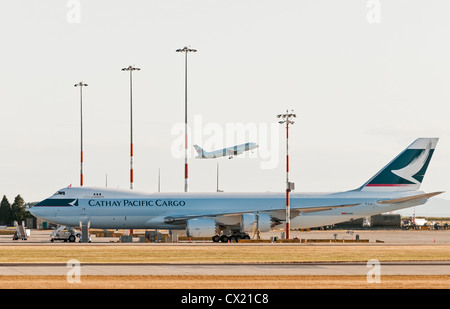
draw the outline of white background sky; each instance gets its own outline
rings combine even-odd
[[[80,0],[80,22],[71,23],[72,1],[50,0],[18,0],[0,2],[1,63],[0,84],[0,195],[4,194],[12,201],[18,193],[28,202],[40,200],[69,185],[79,186],[79,157],[80,139],[79,90],[72,85],[80,81],[90,84],[83,91],[85,186],[104,186],[107,173],[109,187],[129,188],[129,75],[120,69],[134,64],[142,69],[134,75],[134,144],[135,189],[151,192],[157,191],[158,168],[161,168],[161,187],[163,192],[183,192],[184,160],[173,156],[171,148],[178,136],[171,134],[172,127],[184,121],[184,56],[174,51],[188,44],[199,52],[189,55],[189,121],[201,114],[203,124],[213,123],[224,128],[226,123],[265,124],[277,123],[276,115],[290,108],[298,114],[297,121],[290,131],[291,180],[296,183],[296,192],[333,191],[353,189],[361,185],[418,137],[440,137],[439,142],[421,189],[428,191],[447,190],[449,185],[450,125],[449,119],[450,79],[450,4],[447,0],[419,1],[380,0],[380,23],[368,22],[372,1],[359,0],[285,1],[242,0],[220,1],[144,1]],[[285,187],[285,131],[281,126],[271,155],[280,161],[273,169],[262,169],[262,157],[211,161],[190,159],[190,191],[216,191],[216,162],[220,163],[220,189],[227,191],[282,191]]]

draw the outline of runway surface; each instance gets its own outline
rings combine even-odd
[[[199,264],[139,263],[118,264],[104,263],[95,264],[83,263],[78,268],[81,275],[102,275],[106,276],[123,275],[144,275],[148,276],[179,275],[236,275],[259,276],[266,275],[270,276],[283,275],[366,275],[373,267],[364,262],[356,263],[328,263],[322,262],[320,263],[310,263],[222,264]],[[405,246],[432,244],[436,246],[450,244],[450,231],[405,231],[401,230],[359,231],[351,232],[334,230],[328,231],[295,232],[299,238],[320,239],[326,238],[349,239],[354,238],[357,233],[364,239],[370,239],[370,244],[375,245],[377,240],[383,240],[383,246],[399,246],[399,252]],[[437,262],[433,261],[415,262],[382,262],[377,269],[381,275],[450,275],[450,259],[442,257],[448,261]],[[67,275],[70,270],[74,269],[74,265],[68,265],[64,263],[41,263],[0,263],[0,276]],[[29,246],[29,247],[45,245],[50,246],[76,246],[80,244],[49,243],[49,231],[32,231],[31,236],[27,241],[12,241],[10,235],[0,235],[0,247],[6,245]],[[128,244],[111,243],[112,238],[93,237],[93,245],[108,246],[127,246]],[[233,244],[205,244],[185,243],[184,246],[224,246]],[[148,244],[142,243],[141,246],[163,246],[172,244]],[[313,245],[302,244],[306,248]],[[267,238],[276,234],[272,232]],[[135,242],[128,245],[138,245]]]
[[[12,264],[6,263],[0,265],[0,275],[67,275],[67,273],[75,268],[80,271],[80,275],[190,275],[365,275],[372,269],[377,266],[369,265],[366,263],[304,263],[282,264],[68,264]],[[377,270],[381,275],[450,275],[450,262],[393,262],[389,263],[382,263]]]

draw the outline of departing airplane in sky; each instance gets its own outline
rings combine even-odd
[[[221,241],[226,242],[231,238],[249,238],[257,225],[260,233],[276,229],[284,229],[286,220],[286,193],[141,193],[134,190],[122,190],[106,188],[70,187],[59,190],[52,196],[36,204],[30,211],[34,215],[48,221],[67,226],[80,226],[80,222],[93,228],[156,229],[185,230],[189,237],[211,237],[216,242]],[[415,141],[363,185],[356,189],[344,192],[328,193],[290,193],[291,229],[325,226],[424,204],[429,198],[444,192],[425,193],[419,190],[439,138],[420,138]]]
[[[224,148],[219,150],[208,152],[204,151],[202,148],[197,145],[193,145],[196,150],[198,154],[197,159],[211,159],[225,156],[229,156],[229,159],[233,158],[233,156],[242,154],[245,151],[253,150],[259,146],[255,143],[252,142],[230,147]]]

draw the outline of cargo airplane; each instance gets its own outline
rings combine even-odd
[[[38,203],[30,210],[33,215],[57,224],[76,227],[82,223],[94,228],[154,229],[185,230],[189,237],[211,237],[216,242],[226,242],[232,238],[236,240],[249,237],[258,225],[259,232],[266,232],[275,229],[284,229],[286,220],[285,193],[141,193],[134,190],[121,190],[108,188],[68,187],[58,191],[52,196]],[[382,169],[359,188],[345,192],[327,193],[290,193],[291,228],[296,229],[329,225],[424,204],[429,198],[444,192],[425,193],[419,190],[437,143],[438,138],[419,138],[409,146]]]
[[[243,144],[217,150],[209,152],[204,151],[202,148],[197,145],[193,145],[198,154],[197,159],[212,159],[220,157],[229,156],[229,160],[233,158],[233,156],[239,155],[246,151],[252,150],[258,147],[259,146],[255,143],[251,142]]]

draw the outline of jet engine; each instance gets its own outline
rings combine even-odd
[[[186,221],[186,232],[188,237],[210,237],[216,235],[217,235],[218,231],[216,222],[212,219],[198,218],[200,219],[190,219]]]
[[[260,232],[267,232],[271,230],[272,222],[271,216],[267,214],[260,214],[249,213],[245,214],[241,214],[241,232],[246,233],[253,233],[258,227]]]

